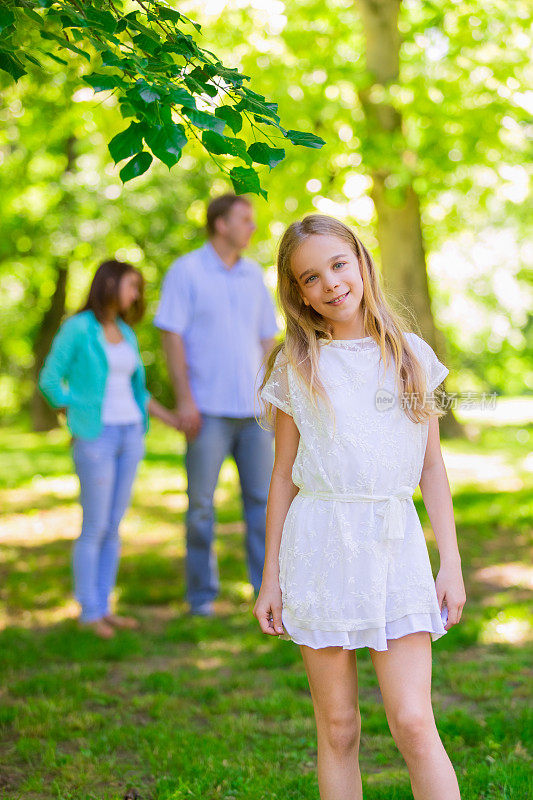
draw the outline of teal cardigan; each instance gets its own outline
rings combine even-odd
[[[67,319],[61,326],[53,341],[50,351],[39,374],[38,383],[40,390],[53,407],[66,409],[68,426],[73,436],[85,439],[96,439],[102,429],[101,412],[108,371],[108,364],[105,348],[104,329],[91,310],[78,313]],[[131,344],[137,355],[138,363],[131,379],[134,397],[142,413],[145,432],[148,428],[148,403],[150,396],[146,389],[145,374],[135,332],[118,316],[117,323],[125,340]]]

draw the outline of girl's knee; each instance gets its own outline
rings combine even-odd
[[[352,752],[354,748],[359,746],[361,731],[361,719],[359,711],[355,709],[349,711],[329,714],[327,718],[318,723],[318,728],[319,736],[324,737],[330,748],[340,754]]]
[[[426,710],[413,708],[409,709],[407,708],[399,711],[393,719],[389,720],[390,729],[393,737],[400,749],[407,749],[410,751],[418,751],[423,750],[432,743],[436,733],[436,728],[434,718],[432,712]]]

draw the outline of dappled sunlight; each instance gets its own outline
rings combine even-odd
[[[253,589],[252,585],[246,581],[232,581],[230,586],[231,592],[233,596],[240,599],[244,601],[252,601],[254,596]]]
[[[533,397],[524,395],[517,397],[498,397],[493,408],[488,403],[484,408],[470,407],[463,405],[457,408],[455,413],[460,422],[474,421],[488,425],[511,425],[530,424],[533,419]]]
[[[39,507],[48,505],[49,498],[53,497],[55,503],[64,500],[76,501],[79,494],[79,482],[76,475],[63,475],[58,477],[48,477],[36,476],[28,485],[19,488],[7,489],[0,491],[0,506],[5,512],[14,511],[27,512]]]
[[[482,623],[481,627],[479,640],[483,644],[487,644],[506,643],[516,645],[524,644],[533,641],[533,627],[530,620],[520,617],[515,617],[510,613],[506,611],[501,611],[497,616],[487,621]]]
[[[533,567],[519,562],[509,562],[488,566],[476,571],[471,575],[474,580],[504,588],[516,588],[518,587],[533,590]]]
[[[73,475],[65,475],[57,477],[49,477],[45,478],[41,476],[37,476],[32,480],[31,487],[31,491],[35,497],[45,496],[51,492],[58,497],[68,498],[73,496],[77,496],[79,492],[79,479],[74,473]]]
[[[196,659],[194,663],[195,663],[196,667],[202,671],[208,671],[217,669],[221,668],[225,664],[224,660],[219,657],[210,657],[208,658],[201,659]]]
[[[517,467],[510,462],[504,453],[489,454],[470,452],[455,452],[450,448],[443,444],[443,457],[450,484],[452,491],[464,485],[479,483],[486,489],[490,489],[502,491],[517,491],[524,488],[524,482],[518,473]]]
[[[135,494],[150,493],[166,494],[171,492],[182,493],[186,492],[187,486],[186,474],[184,468],[177,464],[175,470],[170,470],[168,467],[163,470],[143,462],[138,473],[135,489]]]
[[[177,516],[185,513],[188,507],[188,502],[187,495],[182,493],[160,493],[162,494],[154,493],[150,495],[143,492],[142,497],[145,506],[149,508],[151,498],[155,499],[157,502],[153,504],[153,507],[159,507],[171,512],[175,512]]]
[[[3,604],[0,605],[0,631],[13,626],[20,627],[26,629],[38,629],[47,628],[71,620],[77,619],[79,615],[79,607],[75,600],[66,598],[63,604],[44,609],[40,608],[26,609],[10,609]]]
[[[30,547],[50,543],[60,539],[72,539],[77,537],[81,524],[81,508],[76,505],[71,507],[54,506],[53,508],[45,510],[35,510],[29,513],[21,514],[6,514],[0,520],[0,543],[9,543],[24,547]]]

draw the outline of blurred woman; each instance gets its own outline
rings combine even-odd
[[[75,595],[81,606],[80,624],[91,628],[101,638],[112,638],[115,628],[135,628],[138,624],[134,618],[117,615],[111,612],[110,597],[115,584],[120,552],[119,524],[130,502],[132,488],[138,464],[144,454],[144,437],[148,427],[148,414],[155,416],[167,424],[176,427],[175,415],[151,397],[146,389],[144,367],[141,360],[136,336],[131,326],[142,318],[144,310],[144,282],[141,272],[129,264],[109,259],[99,266],[91,284],[87,301],[82,309],[64,322],[56,335],[39,376],[39,387],[51,405],[66,412],[68,426],[72,434],[72,456],[80,484],[80,500],[83,512],[82,530],[73,547],[72,563]]]

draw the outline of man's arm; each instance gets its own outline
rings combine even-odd
[[[181,402],[192,399],[192,395],[189,382],[184,343],[181,335],[167,330],[162,330],[162,341],[168,369],[175,396],[176,405],[179,406]]]
[[[167,330],[162,330],[162,341],[168,369],[175,396],[176,410],[178,421],[178,426],[185,434],[188,439],[194,438],[200,430],[202,419],[191,390],[188,376],[185,349],[181,335]]]

